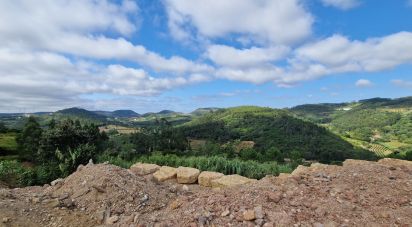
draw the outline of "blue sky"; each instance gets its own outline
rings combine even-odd
[[[200,107],[225,107],[243,105],[255,105],[282,108],[307,103],[344,102],[375,97],[399,97],[412,95],[412,0],[375,1],[377,0],[232,0],[221,1],[189,0],[132,1],[128,0],[102,1],[86,0],[82,1],[42,0],[40,5],[37,1],[7,0],[0,3],[0,101],[0,112],[20,112],[51,111],[74,106],[97,110],[131,109],[140,112],[158,111],[165,109],[188,112]]]

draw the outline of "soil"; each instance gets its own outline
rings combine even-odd
[[[261,180],[242,186],[217,190],[193,185],[179,185],[173,180],[161,183],[155,182],[150,175],[145,177],[136,176],[129,170],[107,164],[80,166],[77,171],[65,179],[53,182],[52,185],[11,189],[4,188],[0,189],[0,226],[97,226],[101,225],[126,226],[317,226],[412,226],[412,162],[398,160],[384,159],[378,162],[348,160],[341,166],[314,164],[310,167],[300,167],[291,174],[282,174],[278,177],[268,176]]]

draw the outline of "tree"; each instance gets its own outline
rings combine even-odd
[[[22,158],[32,161],[36,160],[35,159],[35,157],[40,145],[40,142],[42,135],[43,132],[39,124],[33,116],[30,116],[27,121],[21,133],[17,136],[18,149],[20,153]]]
[[[2,122],[0,122],[0,133],[6,133],[8,130],[4,123]]]

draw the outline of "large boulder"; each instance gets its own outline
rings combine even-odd
[[[155,164],[137,163],[133,165],[130,168],[131,171],[136,174],[142,176],[154,173],[160,169],[160,166],[159,166]]]
[[[212,185],[211,181],[214,180],[218,179],[224,176],[224,174],[216,172],[204,171],[203,172],[202,171],[198,177],[198,181],[199,185],[206,187],[212,187]]]
[[[194,168],[186,167],[178,167],[177,170],[177,182],[181,184],[191,184],[196,183],[197,180],[200,173],[200,170]]]
[[[171,167],[167,166],[162,166],[160,169],[153,174],[154,179],[160,182],[162,182],[171,179],[176,178],[177,174],[177,172],[176,168]]]
[[[238,175],[226,175],[228,176],[224,176],[218,179],[212,180],[211,183],[212,188],[221,188],[237,186],[242,185],[256,181],[256,180],[251,179]]]

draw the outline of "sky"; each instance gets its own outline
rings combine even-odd
[[[281,108],[308,103],[347,102],[375,97],[395,98],[412,95],[412,0],[156,0],[1,0],[0,5],[0,112],[26,112],[53,111],[70,107],[78,107],[94,110],[130,109],[140,113],[158,111],[165,109],[187,112],[203,107],[227,107],[243,105],[254,105]]]

